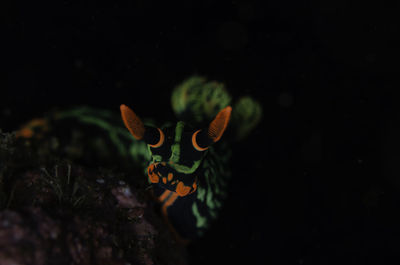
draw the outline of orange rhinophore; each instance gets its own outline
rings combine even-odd
[[[123,104],[120,106],[121,114],[122,118],[125,125],[133,136],[135,137],[135,139],[139,140],[143,138],[145,132],[145,128],[143,123],[140,119],[130,108]]]
[[[215,142],[216,142],[220,139],[226,128],[228,124],[230,117],[232,109],[229,105],[219,112],[215,118],[210,124],[208,130],[208,136]]]

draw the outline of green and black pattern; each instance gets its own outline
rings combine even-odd
[[[94,109],[87,107],[77,107],[63,111],[53,112],[44,119],[32,121],[23,127],[16,135],[22,138],[43,137],[49,131],[55,132],[60,135],[59,139],[63,139],[62,134],[68,143],[63,151],[66,156],[78,159],[84,159],[101,163],[107,161],[117,166],[124,163],[130,165],[134,165],[144,171],[153,187],[153,191],[172,227],[184,239],[194,239],[202,235],[217,217],[228,194],[227,186],[231,175],[229,164],[231,153],[231,143],[244,138],[260,121],[262,113],[261,106],[250,97],[242,97],[233,105],[232,98],[225,88],[223,84],[213,81],[208,83],[205,78],[195,76],[188,79],[173,89],[171,99],[173,109],[179,121],[175,124],[167,123],[159,127],[165,137],[163,144],[157,147],[153,147],[145,140],[136,140],[126,128],[118,112]],[[196,150],[193,145],[193,134],[199,130],[205,131],[207,126],[223,108],[232,105],[232,112],[226,135],[223,135],[220,141],[207,144],[207,149],[203,151]],[[142,120],[147,128],[156,128],[153,122],[148,120]],[[150,130],[155,137],[159,137],[157,130]],[[184,195],[176,195],[180,188],[180,194],[185,191]],[[84,148],[78,143],[86,142]],[[64,143],[57,143],[58,147]]]

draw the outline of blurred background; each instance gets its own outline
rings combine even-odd
[[[0,81],[0,128],[4,131],[14,130],[22,123],[52,109],[84,104],[118,111],[121,102],[133,107],[139,115],[160,120],[175,120],[169,103],[172,88],[190,75],[198,75],[223,82],[234,97],[249,95],[259,100],[265,109],[262,123],[247,140],[233,147],[234,157],[232,166],[234,173],[228,201],[220,219],[203,239],[189,247],[191,264],[240,262],[282,264],[359,264],[366,263],[397,264],[400,230],[398,213],[400,205],[400,113],[395,107],[398,103],[396,79],[399,75],[399,25],[397,21],[397,3],[370,4],[345,1],[262,1],[258,0],[161,2],[146,0],[120,4],[101,5],[93,1],[84,4],[66,1],[44,5],[29,1],[2,9],[1,64],[5,75]]]

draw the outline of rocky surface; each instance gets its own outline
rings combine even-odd
[[[144,176],[127,175],[115,170],[89,168],[67,161],[42,158],[36,159],[31,147],[22,147],[16,144],[12,135],[1,133],[0,142],[0,265],[33,264],[160,264],[186,264],[186,250],[175,242],[156,210],[147,191],[133,180]]]

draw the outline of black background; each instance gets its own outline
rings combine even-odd
[[[395,92],[398,87],[395,82],[399,72],[399,26],[396,22],[399,10],[395,4],[383,3],[373,4],[345,1],[304,2],[300,1],[207,1],[166,2],[136,1],[123,5],[116,3],[104,5],[93,2],[78,5],[70,1],[61,1],[57,4],[39,5],[30,1],[1,11],[5,27],[1,36],[2,50],[1,63],[7,75],[1,80],[0,105],[2,130],[11,130],[21,123],[50,109],[82,104],[118,110],[120,103],[131,105],[140,116],[166,120],[174,120],[170,104],[170,93],[173,87],[189,76],[196,74],[224,82],[235,97],[250,95],[262,102],[264,113],[262,123],[249,139],[234,147],[233,179],[229,199],[219,221],[204,238],[189,248],[192,264],[245,262],[252,263],[270,262],[274,264],[396,264],[399,250],[400,220],[397,216],[400,200],[400,116],[395,107],[399,100]]]

